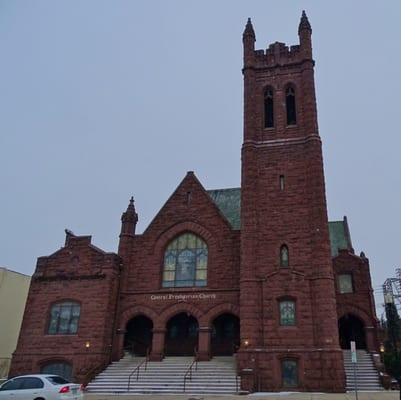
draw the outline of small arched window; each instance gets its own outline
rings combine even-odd
[[[264,128],[270,128],[274,127],[274,109],[273,90],[270,88],[266,88],[266,89],[264,93]]]
[[[282,300],[279,302],[280,320],[280,325],[283,326],[294,326],[296,321],[295,302],[296,301],[290,300]]]
[[[80,304],[75,302],[67,301],[55,304],[51,307],[49,324],[48,333],[53,335],[58,334],[76,334],[78,330],[78,324],[80,316]]]
[[[280,266],[285,268],[289,266],[289,251],[287,246],[286,245],[282,245],[280,249]]]
[[[286,90],[286,109],[287,121],[287,125],[296,125],[297,121],[296,114],[296,107],[295,90],[293,86],[289,86]]]
[[[191,233],[185,233],[173,240],[168,246],[164,255],[163,280],[162,287],[175,287],[206,286],[207,282],[207,273],[208,251],[206,243],[199,237]]]
[[[45,364],[41,369],[41,373],[43,374],[47,374],[56,375],[61,377],[68,381],[72,381],[72,365],[69,363],[61,361],[56,361],[58,362],[53,362]],[[62,384],[62,382],[53,382],[56,384]]]

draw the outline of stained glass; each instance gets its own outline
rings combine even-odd
[[[295,302],[293,301],[281,301],[280,304],[280,325],[289,326],[295,325]]]
[[[174,250],[169,250],[166,252],[165,261],[165,269],[168,270],[174,270],[175,268],[176,255],[176,251]]]
[[[188,244],[188,248],[192,248],[190,249],[196,248],[196,245],[197,239],[195,235],[187,235]]]
[[[200,250],[202,251],[198,251],[197,264],[197,268],[200,269],[205,269],[207,266],[207,252],[204,250]]]
[[[340,293],[353,293],[353,286],[352,275],[350,274],[342,274],[338,276],[338,284]]]
[[[298,385],[298,368],[297,361],[295,360],[284,360],[282,363],[282,376],[283,386],[286,387],[297,387]]]
[[[185,234],[183,235],[178,238],[178,242],[177,246],[179,250],[184,249],[187,247],[187,235]]]
[[[166,281],[174,281],[175,277],[175,271],[164,271],[163,276],[163,280]]]
[[[206,280],[207,274],[207,270],[197,270],[196,273],[196,280]]]
[[[50,314],[50,319],[48,331],[48,334],[76,334],[78,330],[78,325],[80,314],[80,305],[76,303],[68,302],[53,305]]]
[[[52,306],[49,327],[48,333],[51,334],[55,334],[57,333],[57,329],[59,314],[59,309],[60,308]]]
[[[280,263],[281,267],[288,267],[289,265],[289,253],[288,248],[286,245],[282,245],[280,251]]]
[[[202,239],[191,233],[186,233],[173,240],[168,246],[164,258],[163,281],[163,287],[177,287],[200,286],[206,286],[207,268],[207,261],[208,253],[206,244]]]

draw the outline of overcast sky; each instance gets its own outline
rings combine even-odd
[[[43,1],[0,0],[0,265],[27,274],[33,274],[37,257],[50,254],[63,245],[65,227],[77,234],[92,234],[94,244],[108,251],[117,251],[121,213],[126,209],[130,195],[134,195],[139,216],[138,233],[142,232],[187,172],[192,169],[206,188],[238,187],[240,183],[240,151],[242,140],[242,32],[248,16],[252,18],[257,38],[256,48],[263,49],[276,40],[294,45],[298,42],[297,29],[302,9],[306,10],[312,25],[319,123],[323,143],[329,220],[338,220],[347,215],[356,252],[365,251],[370,260],[374,287],[378,287],[401,266],[399,249],[401,236],[400,120],[401,68],[401,1],[330,1],[215,1],[144,1]]]

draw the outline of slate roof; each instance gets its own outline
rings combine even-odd
[[[230,188],[228,189],[224,189],[208,190],[207,192],[211,198],[229,222],[234,230],[240,230],[241,190],[240,188]],[[329,229],[331,249],[331,253],[332,257],[338,256],[338,249],[352,249],[352,245],[346,217],[341,221],[335,221],[329,222]]]
[[[207,192],[222,213],[227,219],[231,225],[233,229],[240,230],[240,219],[241,197],[241,188],[229,188],[231,189],[226,189],[208,190]]]
[[[338,250],[342,249],[346,249],[351,250],[352,246],[348,225],[346,217],[345,216],[343,221],[329,221],[329,230],[331,250],[332,257],[338,256]]]

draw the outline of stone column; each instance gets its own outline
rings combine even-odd
[[[202,361],[206,361],[210,360],[211,356],[211,333],[212,329],[209,327],[200,327],[199,329],[198,346],[198,360]]]
[[[363,329],[365,330],[365,334],[367,350],[372,353],[379,352],[378,344],[377,341],[375,328],[372,326],[367,326]]]
[[[166,329],[162,328],[154,328],[152,332],[153,332],[152,345],[152,350],[150,356],[150,360],[153,361],[160,361],[163,359],[164,355],[165,337]]]
[[[124,355],[124,339],[126,331],[125,329],[117,329],[116,335],[115,335],[113,343],[112,358],[113,361],[117,361],[121,359]]]

